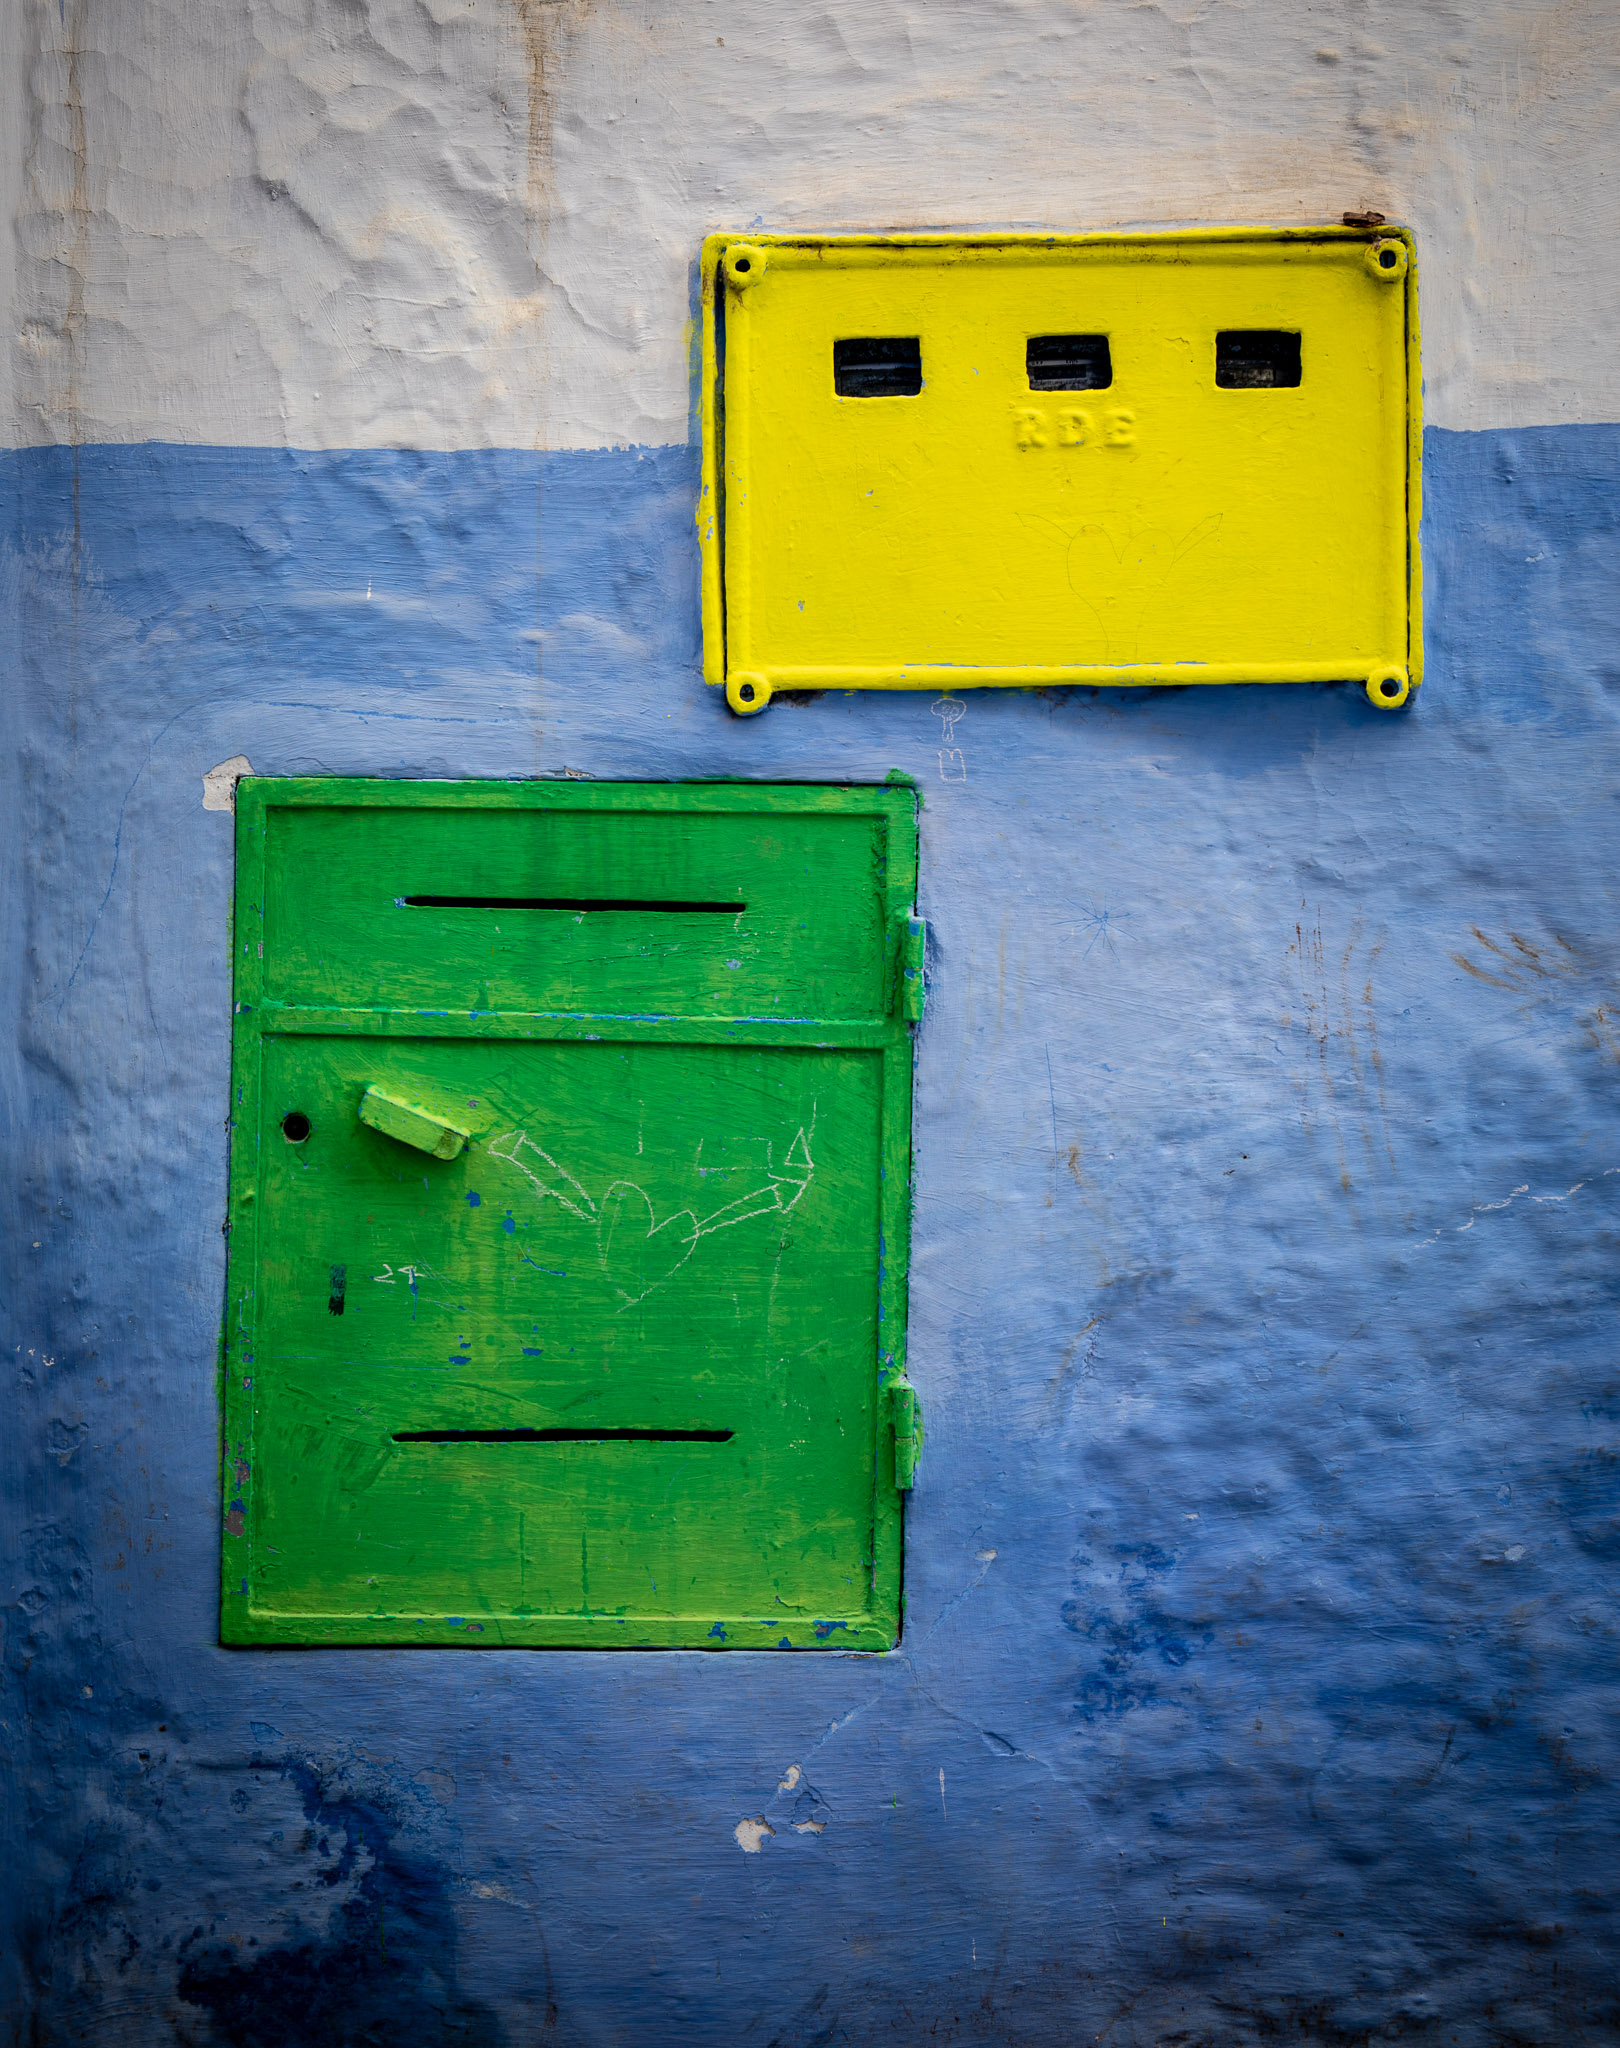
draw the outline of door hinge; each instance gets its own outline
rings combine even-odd
[[[922,1415],[916,1389],[903,1374],[887,1383],[894,1438],[894,1482],[897,1490],[908,1491],[913,1487],[924,1438]]]
[[[922,1019],[926,998],[924,971],[927,933],[926,922],[909,913],[900,913],[895,920],[897,943],[897,975],[900,1013],[906,1021],[917,1022]]]

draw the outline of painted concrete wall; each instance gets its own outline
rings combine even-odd
[[[10,1403],[3,1458],[6,2019],[27,2043],[1076,2043],[1596,2043],[1620,2040],[1615,1919],[1620,1402],[1613,1319],[1620,1192],[1616,874],[1616,46],[1608,6],[697,5],[35,0],[0,12],[14,437],[3,478],[5,1244]],[[216,1339],[222,1287],[231,821],[200,808],[203,771],[238,752],[268,774],[919,777],[933,987],[919,1048],[912,1359],[931,1433],[907,1528],[908,1629],[892,1658],[221,1651],[216,1644]],[[967,780],[945,783],[928,699],[827,696],[738,723],[699,681],[687,319],[697,242],[709,225],[1329,219],[1350,206],[1410,220],[1425,258],[1428,683],[1398,718],[1337,689],[975,695],[956,729]]]

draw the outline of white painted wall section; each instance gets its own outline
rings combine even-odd
[[[1620,419],[1620,285],[1604,249],[1620,161],[1620,11],[1608,0],[1544,4],[1306,5],[1280,0],[697,0],[673,6],[600,0],[25,0],[13,13],[23,102],[1,176],[18,177],[15,437],[23,442],[140,440],[305,446],[558,447],[670,443],[688,438],[690,274],[703,233],[713,226],[1132,225],[1333,220],[1346,208],[1377,209],[1414,225],[1422,241],[1428,418],[1451,428]]]

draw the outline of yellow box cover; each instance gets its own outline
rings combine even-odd
[[[711,236],[703,256],[703,494],[705,673],[740,711],[759,711],[781,689],[1357,681],[1385,708],[1400,706],[1422,678],[1417,534],[1420,437],[1416,278],[1410,235],[1399,229],[1213,230],[1145,235]]]

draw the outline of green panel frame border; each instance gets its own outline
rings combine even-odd
[[[866,1609],[837,1625],[772,1616],[772,1649],[884,1652],[898,1645],[903,1614],[903,1508],[895,1480],[894,1418],[880,1391],[905,1375],[911,1209],[914,1002],[902,992],[917,883],[917,793],[898,772],[882,785],[681,784],[593,782],[400,781],[317,777],[247,777],[237,783],[226,1293],[219,1362],[222,1425],[221,1642],[228,1646],[392,1645],[585,1649],[690,1648],[735,1655],[745,1646],[712,1637],[714,1623],[758,1618],[721,1615],[628,1618],[597,1613],[519,1616],[480,1612],[471,1597],[461,1615],[277,1614],[254,1609],[251,1504],[255,1456],[253,1362],[257,1325],[259,1139],[261,1135],[261,1048],[266,1037],[302,1033],[753,1046],[845,1046],[882,1051],[883,1062],[877,1353],[871,1362],[880,1392],[873,1472],[873,1554]],[[434,1010],[282,1005],[266,1000],[263,948],[267,837],[273,810],[332,808],[608,812],[757,816],[822,814],[881,818],[887,825],[883,895],[887,1015],[874,1018],[806,1021],[743,1017],[641,1017],[497,1010],[450,1015]]]

